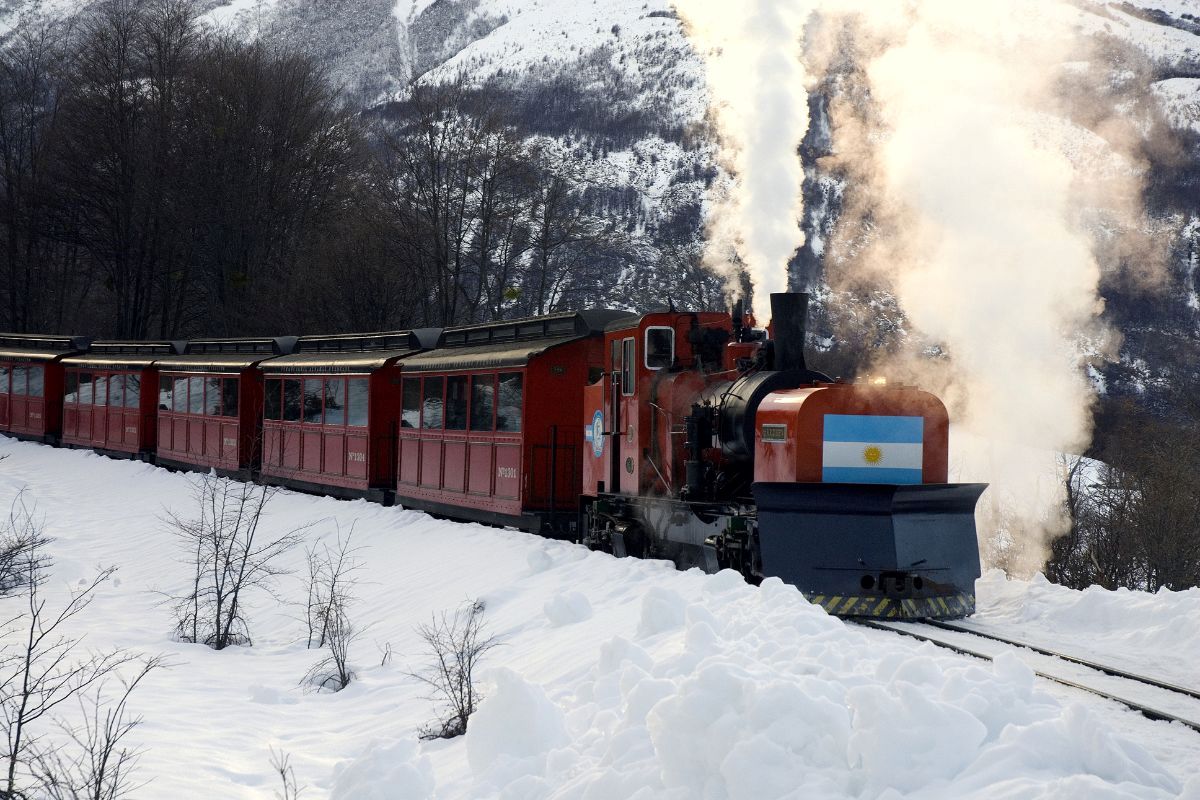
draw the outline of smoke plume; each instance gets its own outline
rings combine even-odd
[[[707,67],[707,79],[721,139],[721,158],[734,176],[733,185],[719,185],[709,198],[709,243],[705,264],[725,276],[733,294],[739,280],[737,262],[744,264],[754,290],[754,313],[761,325],[770,320],[769,294],[787,290],[787,264],[805,240],[801,230],[803,173],[797,150],[808,129],[808,101],[802,57],[802,38],[810,3],[753,0],[741,5],[722,0],[677,0],[675,5]]]
[[[760,320],[768,293],[786,287],[788,260],[804,240],[799,228],[803,175],[796,150],[808,127],[806,82],[829,91],[834,153],[820,166],[844,178],[844,207],[825,266],[830,287],[889,291],[905,314],[912,342],[908,357],[877,362],[873,371],[918,383],[945,399],[954,421],[952,480],[990,482],[979,526],[998,561],[1017,573],[1037,569],[1066,522],[1063,484],[1055,478],[1056,453],[1082,453],[1090,443],[1094,392],[1082,369],[1087,359],[1104,355],[1116,339],[1101,322],[1101,271],[1118,267],[1111,255],[1143,265],[1154,262],[1139,203],[1143,167],[1135,156],[1139,128],[1102,104],[1086,93],[1087,75],[1107,76],[1079,30],[1082,12],[1067,0],[809,0],[808,4],[757,0],[744,9],[716,0],[678,0],[677,7],[705,58],[725,155],[737,181],[711,213],[709,263],[726,262],[735,251],[752,274]]]
[[[956,423],[952,479],[990,482],[993,487],[982,507],[981,530],[1008,569],[1027,573],[1041,566],[1049,543],[1066,525],[1063,483],[1055,479],[1055,453],[1082,453],[1090,443],[1094,390],[1083,374],[1083,361],[1102,352],[1112,338],[1100,322],[1098,238],[1117,227],[1095,225],[1096,219],[1127,217],[1136,210],[1141,170],[1135,159],[1120,154],[1130,143],[1114,136],[1108,140],[1069,122],[1061,79],[1087,52],[1075,29],[1079,11],[1055,0],[919,0],[873,4],[851,24],[871,107],[834,104],[835,146],[850,178],[854,197],[841,224],[859,236],[858,247],[831,271],[831,280],[888,284],[915,331],[943,355],[877,365],[876,370],[915,380],[944,398]],[[846,0],[827,5],[844,11],[855,5]],[[826,46],[825,58],[839,57],[839,48]]]

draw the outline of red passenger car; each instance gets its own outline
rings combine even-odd
[[[260,363],[276,356],[290,353],[295,343],[295,337],[280,338],[193,340],[187,344],[182,354],[166,357],[156,362],[159,371],[157,463],[182,468],[216,469],[219,473],[245,477],[260,463],[259,438],[263,396]]]
[[[262,363],[265,378],[262,475],[268,482],[306,490],[387,500],[393,488],[400,391],[400,366],[405,358],[436,345],[440,330],[428,330],[358,335],[300,337],[292,354]]]
[[[624,315],[620,311],[593,311],[447,329],[437,349],[404,360],[396,499],[401,505],[535,531],[569,531],[576,522],[584,431],[577,422],[585,385],[596,378],[603,365],[602,336],[605,324]]]
[[[62,359],[65,370],[63,443],[69,446],[94,449],[101,452],[150,460],[154,453],[157,435],[156,412],[159,401],[159,381],[155,360],[177,354],[177,345],[171,342],[103,342],[93,342],[86,353]]]
[[[62,431],[62,406],[64,371],[61,361],[64,357],[83,351],[87,345],[87,339],[76,337],[11,334],[0,334],[0,431],[22,438],[55,443]]]

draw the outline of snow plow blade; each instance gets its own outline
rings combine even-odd
[[[888,619],[959,618],[975,612],[975,580],[981,575],[974,511],[985,484],[890,485],[818,483],[759,483],[752,485],[758,512],[758,541],[763,576],[776,576],[798,587],[810,601],[836,616]]]

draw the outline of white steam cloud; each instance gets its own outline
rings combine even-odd
[[[884,277],[916,331],[945,348],[946,359],[913,358],[902,368],[884,362],[879,369],[908,375],[945,398],[957,425],[952,480],[988,481],[993,487],[980,512],[986,552],[1013,572],[1026,573],[1041,568],[1049,542],[1065,528],[1064,487],[1055,477],[1055,453],[1081,453],[1091,441],[1093,390],[1081,371],[1084,359],[1105,347],[1095,235],[1083,221],[1095,218],[1097,201],[1124,212],[1137,192],[1138,168],[1119,154],[1122,142],[1109,141],[1111,168],[1102,185],[1110,197],[1098,197],[1095,176],[1067,155],[1072,145],[1096,136],[1066,121],[1066,104],[1058,89],[1066,61],[1083,53],[1074,28],[1079,10],[1054,0],[919,0],[901,3],[871,3],[858,22],[863,74],[870,89],[872,130],[864,133],[862,111],[835,106],[835,144],[861,184],[853,188],[876,227],[874,243],[849,260],[849,278]]]
[[[808,129],[808,100],[802,54],[804,26],[812,4],[801,1],[751,0],[741,5],[724,0],[676,0],[676,8],[707,65],[707,79],[721,136],[722,159],[735,176],[734,185],[721,187],[710,196],[709,237],[706,265],[725,276],[733,294],[740,274],[735,261],[743,262],[754,289],[754,313],[760,325],[770,321],[769,294],[787,290],[787,264],[805,240],[801,228],[803,171],[797,150]]]
[[[1076,29],[1080,11],[1064,0],[813,0],[808,4],[758,0],[741,9],[727,2],[680,0],[676,5],[707,57],[710,83],[737,184],[711,223],[715,261],[732,240],[752,275],[760,319],[767,293],[785,288],[787,261],[804,239],[798,230],[803,172],[795,151],[807,128],[806,72],[821,76],[836,62],[859,86],[831,97],[834,163],[849,177],[839,235],[851,244],[835,249],[826,268],[831,284],[890,288],[919,337],[939,345],[944,357],[881,361],[876,370],[916,381],[945,399],[956,424],[951,480],[991,482],[980,531],[994,542],[1002,530],[1004,566],[1021,573],[1041,567],[1050,540],[1064,529],[1064,487],[1054,477],[1055,453],[1081,453],[1090,443],[1094,395],[1082,371],[1083,359],[1100,354],[1109,335],[1101,324],[1099,241],[1136,216],[1142,174],[1136,159],[1122,155],[1133,141],[1114,134],[1129,124],[1073,125],[1067,109],[1091,98],[1062,96],[1073,70],[1088,69],[1089,54]],[[798,62],[804,28],[815,8],[819,15]],[[1102,164],[1080,160],[1084,151],[1101,153]]]

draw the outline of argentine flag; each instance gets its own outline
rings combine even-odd
[[[923,417],[826,414],[824,418],[823,443],[823,482],[888,484],[918,484],[922,483],[924,422]]]

